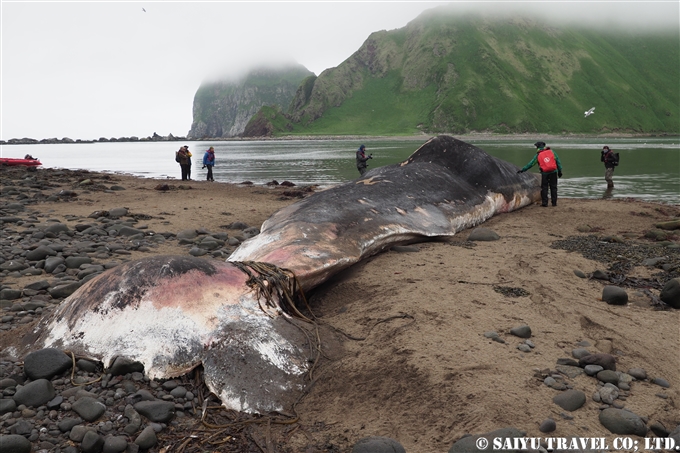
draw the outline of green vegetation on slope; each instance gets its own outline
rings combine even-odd
[[[325,72],[313,81],[312,90],[307,85],[304,98],[298,95],[292,102],[285,129],[274,127],[274,134],[399,134],[484,131],[500,133],[540,132],[545,133],[599,133],[612,131],[646,133],[680,133],[680,46],[677,33],[640,34],[573,28],[553,28],[522,18],[496,21],[473,15],[453,16],[438,9],[433,13],[425,13],[402,29],[372,34],[358,51],[339,66]],[[595,114],[585,119],[583,112],[596,106]]]

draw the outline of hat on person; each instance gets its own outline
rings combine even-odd
[[[359,150],[363,150],[365,149],[365,145],[361,144],[363,145],[360,145]]]
[[[533,145],[537,148],[543,148],[547,145],[544,142],[540,141],[538,142],[537,142]]]

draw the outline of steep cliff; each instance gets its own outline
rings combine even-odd
[[[281,68],[260,68],[250,71],[246,76],[234,81],[220,81],[203,83],[196,92],[193,105],[193,123],[187,137],[194,139],[226,137],[233,137],[242,134],[248,121],[255,115],[262,106],[276,106],[283,109],[287,109],[301,82],[307,77],[313,74],[303,66],[296,64]]]
[[[582,133],[626,132],[645,133],[680,133],[680,47],[677,30],[634,31],[552,26],[535,19],[519,17],[501,19],[475,14],[456,15],[444,6],[424,13],[402,29],[374,32],[353,55],[337,67],[329,69],[302,84],[285,115],[286,121],[276,118],[269,119],[271,134],[364,134],[463,133],[473,131],[504,133],[540,132],[553,133],[573,132]],[[595,114],[585,118],[583,112],[596,106]]]

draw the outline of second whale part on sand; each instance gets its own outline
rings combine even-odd
[[[280,292],[267,302],[261,299],[248,274],[258,276],[267,267],[278,267],[291,271],[305,292],[342,270],[393,245],[416,242],[435,237],[448,236],[481,223],[497,213],[510,212],[539,199],[539,180],[534,173],[517,174],[517,166],[488,155],[485,151],[445,135],[427,141],[403,163],[373,169],[359,179],[314,194],[273,214],[263,225],[259,235],[243,243],[226,262],[176,256],[156,256],[123,264],[84,284],[36,327],[35,331],[21,340],[20,351],[52,346],[99,359],[108,367],[117,355],[142,362],[150,378],[172,378],[203,364],[205,384],[219,397],[226,408],[259,413],[285,410],[293,405],[301,391],[315,351],[308,333]],[[267,292],[272,285],[259,288]]]

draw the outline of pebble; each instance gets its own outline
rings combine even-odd
[[[599,365],[586,365],[584,368],[584,372],[589,376],[594,376],[598,373],[603,370],[603,367]]]
[[[353,447],[351,453],[406,453],[405,449],[399,442],[392,438],[375,436],[360,439]]]
[[[670,383],[666,380],[662,378],[653,378],[651,382],[664,388],[668,388],[670,387]]]
[[[495,241],[500,239],[500,236],[495,232],[489,228],[485,227],[477,227],[472,230],[468,237],[468,241]]]
[[[517,336],[521,338],[530,338],[532,333],[530,326],[526,325],[522,325],[512,328],[510,331],[511,334]]]
[[[628,302],[628,295],[625,289],[612,285],[608,285],[603,288],[602,295],[602,300],[611,305],[626,305]]]
[[[581,368],[591,364],[596,365],[602,366],[606,370],[611,370],[616,371],[616,360],[614,356],[610,354],[600,353],[597,353],[582,357],[580,360],[579,358],[578,364]]]
[[[573,389],[569,389],[564,391],[557,395],[553,398],[553,402],[558,405],[562,408],[568,411],[574,411],[578,409],[584,405],[586,401],[586,396],[582,391]]]
[[[546,419],[540,424],[539,429],[542,433],[548,433],[552,432],[556,430],[556,422],[552,419]]]

